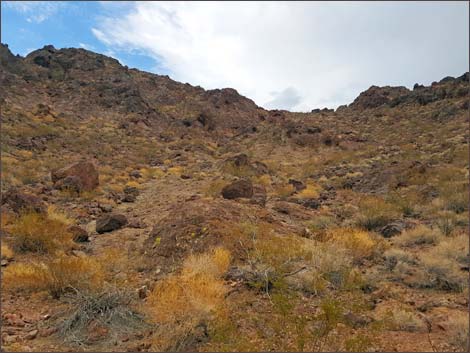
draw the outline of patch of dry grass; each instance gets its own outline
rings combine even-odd
[[[230,261],[230,254],[226,249],[218,248],[209,253],[190,256],[184,263],[181,273],[172,275],[157,284],[149,297],[149,309],[153,317],[160,324],[160,330],[156,333],[154,345],[158,349],[166,349],[177,350],[184,347],[187,343],[187,338],[195,334],[200,327],[217,318],[222,311],[226,290],[221,276],[227,271]]]
[[[27,213],[18,218],[8,229],[12,235],[12,244],[14,249],[19,252],[27,252],[52,253],[58,250],[64,250],[70,248],[73,244],[72,239],[72,235],[68,232],[66,224],[56,219],[50,219],[46,216],[35,213]]]
[[[30,292],[43,291],[48,291],[54,298],[58,298],[68,289],[92,290],[101,286],[104,280],[104,273],[100,264],[96,261],[88,257],[81,257],[69,256],[62,254],[53,259],[49,259],[43,262],[19,263],[8,266],[3,275],[3,282],[5,290]]]
[[[424,225],[419,225],[411,230],[406,230],[398,236],[394,237],[394,243],[399,246],[404,247],[414,246],[421,245],[430,244],[434,245],[438,243],[443,237],[439,230],[432,229]]]

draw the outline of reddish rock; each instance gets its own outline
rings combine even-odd
[[[56,185],[61,180],[71,176],[75,177],[79,180],[82,191],[90,191],[96,188],[99,184],[99,174],[95,166],[92,162],[86,161],[82,161],[55,171],[51,171],[51,176],[52,182]]]
[[[22,212],[31,212],[46,213],[46,207],[44,203],[37,197],[33,195],[21,192],[14,188],[12,188],[3,195],[2,199],[1,204],[14,212],[18,214]]]
[[[226,199],[247,198],[251,198],[253,195],[253,186],[250,180],[238,180],[226,186],[222,190],[222,196]]]

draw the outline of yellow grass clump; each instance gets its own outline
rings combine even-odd
[[[184,317],[199,317],[204,318],[208,316],[222,304],[225,292],[225,288],[223,282],[220,278],[227,270],[230,262],[230,254],[226,249],[218,248],[209,253],[200,255],[192,255],[184,262],[182,270],[180,274],[171,276],[157,284],[150,297],[150,302],[154,316],[158,322],[167,322],[181,319]]]
[[[308,183],[306,188],[301,191],[297,194],[297,197],[303,199],[314,199],[319,197],[320,187],[317,185],[312,183]]]
[[[328,232],[327,237],[328,241],[335,243],[347,250],[356,261],[372,257],[377,249],[378,243],[369,232],[353,228],[337,228]]]
[[[1,247],[1,257],[2,259],[6,259],[8,260],[13,258],[14,254],[13,250],[7,245],[6,244],[2,244]]]
[[[404,232],[394,239],[394,243],[400,246],[411,246],[427,244],[437,244],[443,237],[439,230],[432,229],[424,225],[419,225],[412,229],[404,231]]]
[[[10,265],[5,270],[3,277],[3,282],[5,290],[30,292],[43,291],[47,291],[56,299],[67,290],[91,290],[99,288],[104,279],[104,272],[101,266],[97,261],[87,257],[78,257],[61,254],[55,258],[42,262],[20,263]]]
[[[22,252],[54,253],[57,250],[64,250],[72,246],[72,234],[67,230],[68,225],[56,219],[51,219],[43,215],[35,213],[27,213],[18,218],[9,228],[9,230],[13,236],[13,246],[15,250]]]

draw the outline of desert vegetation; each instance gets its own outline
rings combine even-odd
[[[468,74],[411,90],[393,87],[370,88],[345,108],[298,113],[263,109],[231,89],[207,91],[160,76],[121,66],[116,60],[81,49],[40,48],[23,58],[13,56],[5,45],[1,47],[2,94],[2,187],[1,226],[2,298],[2,348],[6,351],[434,351],[465,351],[468,331],[468,153],[467,108]],[[52,59],[49,68],[36,63]]]

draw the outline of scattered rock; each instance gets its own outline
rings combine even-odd
[[[300,181],[292,179],[289,179],[288,183],[294,186],[297,192],[306,189],[306,187],[304,183]]]
[[[36,329],[34,330],[33,330],[27,333],[24,338],[27,340],[32,340],[36,338],[38,334],[39,331]]]
[[[26,211],[31,211],[39,213],[46,213],[46,205],[36,196],[18,191],[16,188],[12,188],[4,194],[3,194],[1,202],[2,206],[5,206],[13,211],[14,213],[19,214]]]
[[[142,178],[142,175],[140,171],[138,170],[134,170],[129,173],[130,178],[131,177],[137,179]]]
[[[100,217],[96,220],[96,229],[97,233],[101,234],[106,232],[110,232],[121,228],[127,224],[127,217],[121,214],[108,214]]]
[[[112,212],[113,206],[109,204],[99,204],[99,209],[102,209],[100,210],[106,213]]]
[[[136,187],[126,186],[124,189],[124,196],[122,200],[124,202],[135,202],[138,195],[139,195],[139,191]]]
[[[399,234],[404,230],[404,225],[401,223],[397,222],[393,222],[386,225],[380,229],[380,235],[381,233],[384,238],[390,238]]]
[[[51,178],[53,183],[56,184],[57,182],[70,176],[74,176],[80,181],[81,187],[83,191],[90,191],[96,188],[99,184],[99,174],[95,166],[92,162],[86,161],[82,161],[58,170],[51,171]]]
[[[253,186],[250,180],[238,180],[226,186],[222,190],[222,196],[226,199],[247,198],[251,198],[253,195]]]

